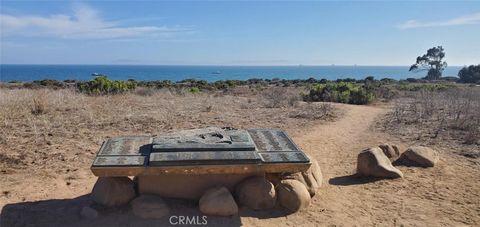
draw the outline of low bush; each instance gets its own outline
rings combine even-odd
[[[45,79],[43,80],[37,80],[33,81],[33,84],[45,87],[56,88],[65,88],[65,84],[62,82],[57,80]]]
[[[336,102],[352,104],[367,104],[373,101],[375,97],[373,92],[365,87],[365,85],[358,84],[351,82],[345,82],[331,82],[324,84],[317,84],[313,85],[309,92],[304,97],[304,101],[319,101]]]
[[[86,82],[81,82],[77,83],[77,88],[80,92],[85,93],[91,95],[99,95],[114,94],[118,94],[133,90],[137,87],[137,82],[133,81],[109,80],[106,75],[96,76],[93,80]]]
[[[195,93],[199,93],[200,91],[200,89],[196,87],[191,87],[189,90],[189,92],[195,94]]]

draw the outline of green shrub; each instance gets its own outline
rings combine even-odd
[[[77,87],[80,92],[85,93],[91,95],[99,95],[114,94],[118,94],[133,90],[137,87],[137,82],[133,81],[109,80],[106,75],[96,76],[93,80],[86,82],[81,82],[77,84]]]
[[[37,80],[33,81],[34,84],[45,87],[56,88],[64,88],[65,86],[63,82],[55,80],[47,79],[43,79],[45,80]]]
[[[201,92],[199,91],[201,90],[197,87],[191,87],[189,91],[194,94],[197,93]]]
[[[352,82],[329,82],[325,84],[317,84],[313,85],[308,94],[303,97],[307,101],[321,101],[336,102],[352,104],[367,104],[373,101],[375,97],[372,91],[366,89],[364,85],[360,85]]]

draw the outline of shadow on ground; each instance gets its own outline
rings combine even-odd
[[[0,226],[4,227],[31,226],[60,226],[64,227],[75,226],[174,226],[190,226],[179,224],[179,216],[190,217],[195,219],[202,225],[204,215],[198,211],[197,203],[191,201],[172,199],[165,199],[171,209],[170,215],[161,219],[142,219],[133,215],[130,206],[119,207],[115,208],[105,208],[95,207],[99,212],[99,216],[94,219],[88,219],[80,215],[81,209],[85,206],[92,206],[89,198],[89,194],[71,199],[55,199],[32,202],[24,202],[5,205],[1,211],[0,220]],[[275,209],[263,211],[257,211],[245,208],[240,209],[239,216],[225,217],[206,216],[207,226],[242,226],[240,216],[249,217],[254,217],[260,219],[267,219],[288,216],[290,212],[278,206]]]
[[[8,204],[3,207],[0,217],[0,226],[5,227],[30,226],[60,226],[64,227],[75,226],[140,226],[144,227],[151,226],[189,226],[178,224],[178,216],[187,216],[191,218],[198,215],[198,222],[202,222],[202,215],[198,210],[196,203],[182,200],[166,200],[171,209],[170,215],[161,219],[142,219],[134,216],[129,206],[114,208],[98,209],[99,213],[98,217],[94,219],[89,219],[85,218],[80,215],[81,209],[85,206],[90,205],[89,194],[71,199],[56,199],[33,202],[24,202],[12,204]],[[241,226],[242,224],[239,215],[230,217],[220,217],[206,216],[207,226]],[[268,215],[260,213],[259,218],[269,218]],[[170,216],[176,216],[171,221]],[[247,216],[250,211],[245,211]],[[173,220],[173,224],[169,223]]]
[[[382,180],[381,178],[369,177],[361,177],[356,174],[351,174],[353,175],[342,176],[336,177],[329,179],[329,184],[333,185],[342,186],[346,186],[364,184],[371,183],[377,181]]]

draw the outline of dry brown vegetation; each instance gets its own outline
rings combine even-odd
[[[480,152],[479,148],[480,142],[480,87],[457,87],[443,91],[425,91],[411,92],[398,99],[394,100],[392,111],[387,114],[383,122],[385,130],[394,135],[401,136],[408,140],[415,140],[429,143],[440,144],[445,147],[451,148],[451,150],[465,156],[476,159],[480,157]]]
[[[110,96],[89,96],[67,89],[52,90],[44,89],[0,89],[0,208],[4,206],[1,217],[3,222],[18,226],[38,225],[43,226],[159,226],[165,222],[137,219],[127,207],[116,210],[101,210],[101,216],[93,221],[82,218],[79,214],[81,208],[89,203],[88,196],[96,179],[89,169],[92,159],[104,138],[125,135],[154,135],[175,130],[212,126],[229,126],[239,128],[262,127],[277,127],[287,130],[304,151],[319,161],[324,177],[323,185],[306,210],[288,215],[277,210],[259,212],[242,209],[239,215],[231,218],[209,218],[209,224],[216,226],[235,225],[258,226],[439,226],[478,225],[480,216],[479,157],[465,153],[478,151],[479,144],[467,144],[470,127],[478,118],[478,90],[464,90],[465,93],[442,93],[412,92],[388,105],[352,105],[302,102],[299,95],[303,88],[253,88],[244,86],[223,91],[192,93],[187,89],[164,89],[138,88],[134,92]],[[440,152],[441,162],[434,168],[422,168],[398,167],[406,178],[394,180],[355,179],[356,157],[360,150],[386,142],[397,144],[405,150],[407,146],[418,144],[430,146]],[[199,215],[195,204],[176,201],[169,204],[173,215]]]
[[[335,112],[330,104],[300,102],[299,92],[290,88],[276,88],[272,90],[282,96],[266,96],[269,90],[253,92],[245,88],[238,88],[226,94],[222,92],[193,94],[185,90],[140,90],[122,95],[104,96],[87,96],[68,89],[58,90],[0,89],[0,151],[2,172],[12,169],[29,169],[33,166],[50,171],[68,169],[90,161],[102,141],[107,137],[131,134],[152,135],[175,130],[211,126],[227,126],[239,128],[262,127],[281,127],[293,132],[312,124],[312,120],[332,119]]]

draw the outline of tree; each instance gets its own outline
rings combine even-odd
[[[480,81],[480,64],[478,65],[471,65],[467,67],[464,67],[459,71],[458,75],[460,79],[460,82],[465,83],[479,83]]]
[[[442,72],[447,66],[447,62],[442,60],[445,56],[444,50],[442,46],[434,47],[427,50],[427,53],[422,56],[417,57],[416,63],[411,66],[409,71],[421,71],[428,70],[427,77],[426,75],[425,79],[430,80],[436,80],[441,78]]]

